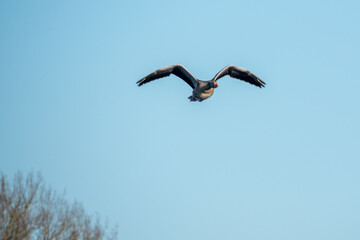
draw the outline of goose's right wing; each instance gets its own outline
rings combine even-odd
[[[142,86],[142,85],[157,79],[169,76],[171,74],[173,74],[182,79],[190,86],[194,89],[197,85],[197,81],[195,77],[183,66],[180,64],[176,64],[178,65],[174,65],[162,68],[155,71],[143,78],[137,82],[138,86]]]

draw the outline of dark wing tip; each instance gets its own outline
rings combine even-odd
[[[253,84],[260,88],[265,87],[266,83],[259,78],[253,74],[249,72],[249,76],[255,81],[251,84]]]
[[[145,78],[144,78],[142,79],[141,79],[138,81],[136,83],[138,87],[143,86],[141,85],[145,84],[145,80],[144,82]]]
[[[258,85],[259,83],[258,87],[262,88],[265,87],[266,83],[259,79],[258,80]]]

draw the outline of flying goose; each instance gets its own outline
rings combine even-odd
[[[219,79],[227,75],[231,77],[239,79],[245,81],[258,87],[265,87],[265,83],[252,73],[245,69],[232,65],[228,65],[215,75],[214,79],[207,81],[203,81],[196,78],[181,64],[177,64],[159,69],[155,71],[138,81],[137,83],[139,87],[147,83],[157,79],[169,76],[171,74],[173,74],[185,81],[193,90],[192,95],[187,98],[191,101],[197,101],[201,102],[206,99],[212,96],[214,92],[214,88],[216,88],[220,85],[217,82]]]

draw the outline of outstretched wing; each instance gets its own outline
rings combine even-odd
[[[229,65],[224,68],[217,74],[215,76],[213,79],[215,81],[227,75],[232,76],[230,77],[236,78],[242,80],[259,87],[265,87],[265,82],[264,82],[252,73],[249,71],[243,68],[238,67],[233,65]]]
[[[173,74],[177,76],[182,79],[193,88],[195,88],[197,84],[197,80],[196,79],[185,67],[180,64],[176,64],[178,65],[174,65],[167,67],[162,68],[155,71],[143,78],[137,82],[138,86],[142,86],[142,85],[157,79],[169,76],[171,74]]]

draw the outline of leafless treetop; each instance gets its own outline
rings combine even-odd
[[[35,176],[32,172],[25,179],[21,173],[17,173],[11,185],[6,176],[1,175],[0,208],[0,240],[34,239],[49,240],[53,239],[58,240],[66,239],[73,240],[86,240],[117,239],[117,233],[115,228],[109,230],[106,224],[102,224],[99,216],[93,218],[86,214],[81,204],[77,202],[71,204],[49,187],[46,187],[40,174]]]

